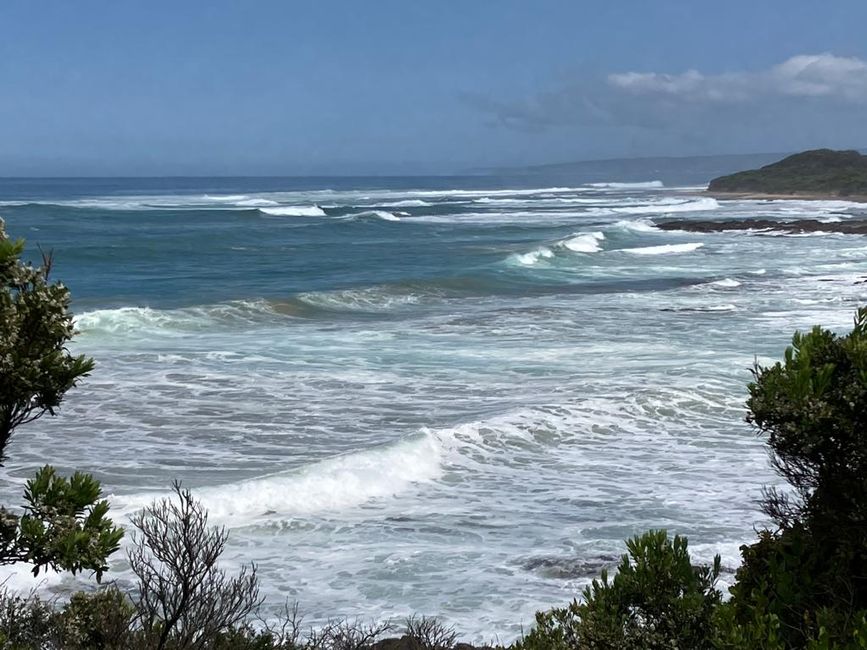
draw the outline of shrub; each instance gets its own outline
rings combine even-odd
[[[780,528],[787,528],[797,521],[813,524],[832,524],[844,534],[862,535],[867,521],[867,368],[867,308],[858,310],[852,332],[843,337],[818,327],[806,334],[796,333],[782,363],[767,367],[757,366],[754,371],[755,381],[749,385],[748,418],[767,439],[774,468],[795,490],[794,500],[773,490],[766,495],[764,509]]]
[[[1,590],[0,595],[0,648],[7,648],[15,650],[39,650],[44,647],[52,628],[53,607],[33,595],[25,596],[11,594],[6,590]]]
[[[455,646],[457,639],[457,634],[454,628],[443,624],[436,617],[418,616],[410,616],[406,621],[406,636],[411,639],[419,650],[450,650]]]
[[[131,568],[138,580],[136,620],[150,648],[194,649],[210,647],[219,636],[241,626],[261,602],[255,568],[243,568],[238,576],[230,577],[217,566],[228,536],[224,528],[209,527],[207,512],[188,490],[175,483],[174,490],[177,501],[168,498],[160,500],[133,516],[132,523],[139,530],[128,556]]]
[[[52,634],[56,641],[57,647],[67,650],[125,650],[135,645],[131,624],[135,610],[127,596],[113,586],[90,593],[80,592],[73,595],[67,605],[53,617]]]
[[[779,636],[787,649],[818,643],[850,644],[867,607],[867,309],[859,309],[852,332],[842,337],[818,327],[806,334],[796,333],[782,363],[754,368],[755,381],[749,385],[748,419],[766,437],[775,470],[791,485],[792,493],[767,490],[762,507],[776,525],[776,530],[761,532],[758,543],[742,547],[743,563],[732,591],[732,606],[735,623],[742,628],[762,619],[779,622]]]
[[[720,570],[720,558],[716,557],[712,566],[694,567],[691,563],[686,539],[679,536],[670,539],[664,531],[651,531],[627,541],[628,554],[623,556],[616,575],[610,581],[606,571],[583,592],[584,602],[575,601],[567,607],[537,614],[536,627],[515,647],[521,650],[571,650],[587,648],[608,648],[644,650],[679,648],[698,650],[712,647],[714,609],[722,596],[715,586]]]

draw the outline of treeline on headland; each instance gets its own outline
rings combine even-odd
[[[571,604],[536,614],[536,624],[510,646],[513,650],[648,649],[720,650],[867,649],[867,307],[857,312],[853,330],[843,337],[818,327],[807,333],[796,333],[782,361],[769,367],[756,366],[748,389],[747,418],[766,442],[772,464],[789,489],[765,491],[761,507],[773,525],[741,549],[743,558],[727,601],[718,587],[720,557],[708,566],[693,566],[686,538],[654,530],[626,541],[626,552],[613,575],[604,572]],[[209,524],[207,512],[188,490],[175,483],[173,495],[143,509],[131,518],[135,533],[126,557],[136,582],[127,592],[108,584],[77,593],[64,604],[6,590],[0,594],[0,647],[20,650],[83,649],[188,650],[471,650],[453,629],[434,618],[414,617],[401,623],[340,620],[304,631],[296,606],[286,605],[282,616],[264,616],[255,565],[231,575],[218,566],[228,532]],[[0,223],[0,464],[16,428],[58,409],[65,393],[94,369],[92,360],[67,352],[74,331],[67,288],[49,279],[50,257],[37,267],[22,263],[23,242],[10,240]],[[98,482],[82,472],[65,478],[46,465],[26,484],[22,510],[0,509],[0,565],[28,561],[37,573],[45,568],[76,573],[90,570],[99,582],[108,568],[108,558],[119,549],[123,531],[112,522]]]
[[[819,149],[794,154],[779,161],[754,170],[743,171],[713,179],[709,184],[708,191],[714,193],[729,194],[781,195],[821,197],[867,197],[867,157],[854,150],[838,151],[827,149]]]

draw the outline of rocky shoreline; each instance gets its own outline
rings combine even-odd
[[[858,194],[854,195],[844,195],[829,193],[776,193],[742,192],[713,191],[709,190],[704,193],[709,197],[725,200],[804,200],[827,201],[843,201],[861,203],[867,203],[867,195]]]
[[[805,219],[790,221],[778,221],[766,219],[741,219],[702,221],[687,219],[667,219],[654,222],[658,229],[672,231],[677,230],[689,232],[708,233],[731,231],[764,231],[800,234],[817,232],[867,235],[867,219],[848,219],[844,221],[828,222],[811,219]]]

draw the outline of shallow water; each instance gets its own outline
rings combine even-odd
[[[14,438],[2,477],[6,501],[19,498],[22,482],[42,463],[91,471],[102,480],[119,518],[164,493],[175,477],[190,486],[231,533],[227,565],[256,561],[269,603],[298,600],[310,624],[338,614],[384,617],[418,612],[443,616],[468,639],[509,638],[531,622],[534,610],[565,602],[623,551],[623,538],[659,526],[688,536],[698,560],[720,553],[730,568],[762,520],[755,503],[762,485],[773,480],[761,442],[743,421],[746,385],[753,362],[779,358],[793,330],[819,324],[844,330],[864,297],[867,246],[861,236],[746,232],[706,234],[658,231],[652,220],[671,214],[695,220],[748,217],[844,219],[863,213],[863,206],[843,202],[719,201],[656,183],[532,187],[469,177],[458,179],[321,180],[225,179],[0,182],[0,211],[10,233],[55,252],[55,274],[72,289],[80,334],[73,347],[96,358],[97,371],[68,397],[60,417],[31,424]],[[41,588],[55,590],[71,587],[71,578],[50,575]],[[17,571],[12,584],[27,584],[26,571]],[[122,561],[114,575],[127,579]]]

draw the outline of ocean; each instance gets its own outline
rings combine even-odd
[[[206,504],[213,522],[229,528],[226,568],[255,561],[270,608],[295,600],[312,626],[330,617],[399,618],[413,612],[439,616],[468,640],[511,639],[532,624],[534,611],[566,603],[624,551],[623,539],[653,527],[687,536],[697,562],[721,553],[729,581],[743,545],[764,522],[757,505],[763,485],[775,483],[762,442],[743,420],[751,366],[779,359],[794,330],[820,324],[844,332],[865,296],[867,246],[860,236],[820,233],[798,236],[773,232],[693,233],[658,230],[653,221],[670,216],[694,219],[748,218],[841,220],[864,214],[865,206],[841,201],[719,201],[700,194],[703,187],[647,178],[644,182],[549,182],[538,176],[521,178],[461,177],[346,179],[0,179],[0,212],[9,233],[54,254],[54,277],[71,287],[78,334],[72,348],[96,359],[94,374],[69,393],[58,417],[41,419],[18,430],[0,479],[3,503],[20,503],[23,482],[43,463],[91,472],[101,480],[119,522],[181,480]],[[70,576],[50,574],[37,580],[42,591],[60,593],[81,584]],[[12,587],[34,585],[25,568],[6,569]],[[120,552],[110,574],[123,585],[130,577]]]

